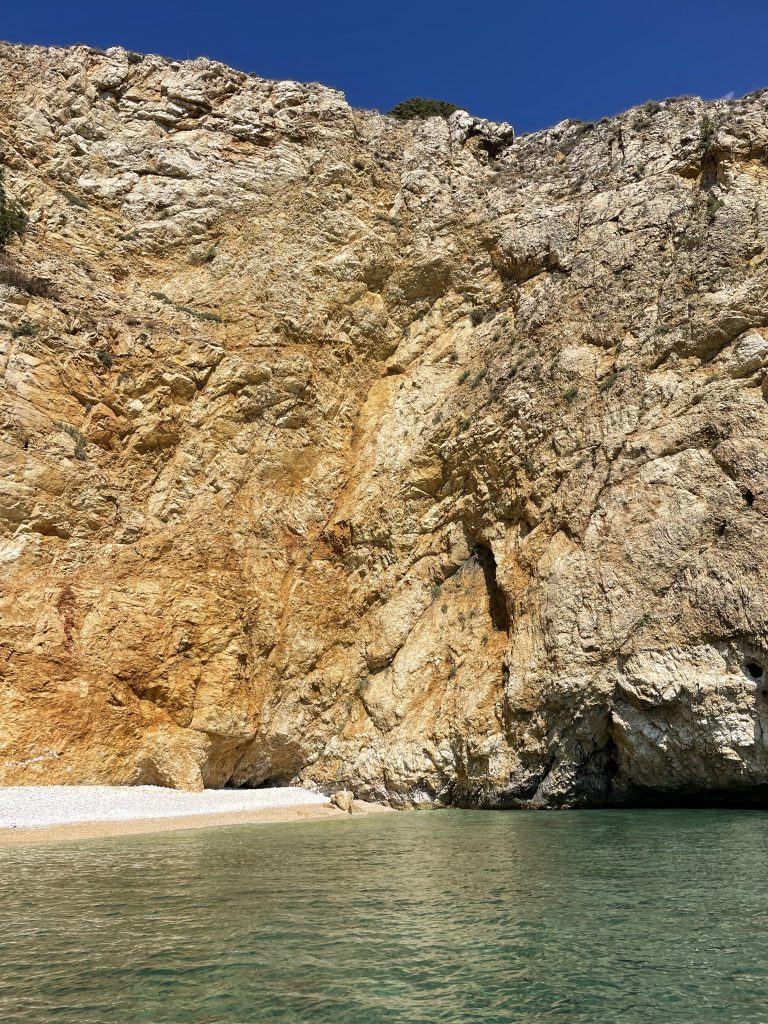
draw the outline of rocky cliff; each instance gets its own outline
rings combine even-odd
[[[182,63],[126,52],[1,46],[0,51],[0,154],[8,190],[30,210],[30,226],[0,262],[0,531],[0,782],[156,783],[178,787],[303,783],[396,803],[547,807],[682,796],[760,798],[768,791],[768,405],[768,94],[715,104],[688,98],[647,105],[596,125],[570,122],[512,141],[511,131],[465,116],[405,123],[349,107],[341,94],[320,86],[266,81],[205,60]]]

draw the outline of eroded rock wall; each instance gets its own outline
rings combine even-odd
[[[181,63],[126,53],[2,46],[0,50],[0,154],[9,187],[32,211],[31,229],[0,266],[0,467],[0,783],[155,783],[183,787],[299,782],[397,803],[557,806],[671,795],[761,794],[768,780],[768,593],[766,586],[768,290],[768,96],[711,104],[688,98],[645,106],[594,126],[571,122],[511,142],[511,132],[461,131],[439,119],[404,123],[352,108],[330,88],[254,78],[206,60]]]

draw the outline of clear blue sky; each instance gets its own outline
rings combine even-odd
[[[402,99],[417,95],[450,100],[484,117],[511,120],[519,132],[541,128],[570,116],[593,121],[649,99],[692,93],[714,98],[768,86],[768,0],[585,0],[438,2],[431,0],[380,0],[376,3],[324,0],[217,0],[213,2],[146,0],[4,0],[0,14],[0,37],[6,41],[48,44],[84,43],[103,48],[114,45],[181,58],[205,55],[265,77],[318,81],[343,89],[352,105],[386,110]]]

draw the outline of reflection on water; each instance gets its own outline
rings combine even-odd
[[[443,811],[277,826],[240,827],[0,850],[0,1020],[6,1024],[172,1022],[178,1024],[311,1021],[315,1024],[464,1024],[506,1022],[525,1024],[768,1022],[768,815],[756,812],[666,810],[556,813]]]

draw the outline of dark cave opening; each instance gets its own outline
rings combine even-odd
[[[745,665],[748,675],[753,679],[761,679],[764,675],[764,669],[762,665],[756,661],[750,660]]]
[[[719,790],[690,789],[668,790],[654,789],[650,787],[635,787],[621,798],[610,802],[618,809],[626,808],[651,809],[663,808],[720,809],[768,809],[768,784],[759,784],[728,787]]]
[[[242,781],[235,781],[232,776],[225,782],[221,788],[228,789],[246,789],[250,790],[257,789],[264,789],[281,788],[290,784],[279,776],[271,776],[260,781],[253,779],[245,779]]]
[[[237,790],[250,790],[257,789],[278,788],[287,784],[277,773],[263,778],[256,773],[250,776],[234,771],[232,775],[217,788]]]
[[[484,574],[485,584],[488,595],[490,615],[494,630],[508,633],[510,628],[510,620],[505,595],[497,580],[497,567],[495,558],[491,549],[483,544],[477,543],[474,547],[473,552]]]

